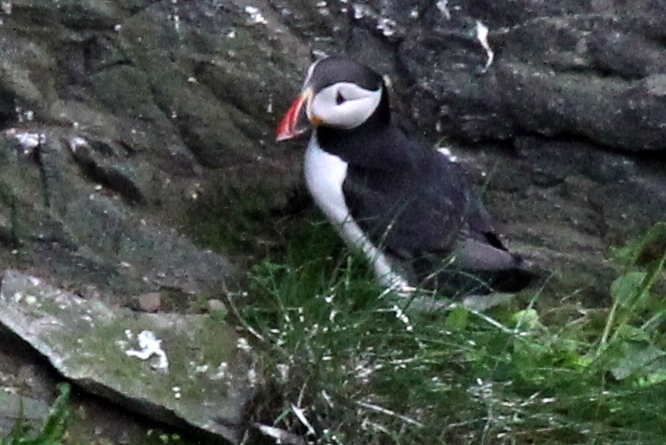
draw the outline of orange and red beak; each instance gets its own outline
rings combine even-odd
[[[290,139],[299,135],[306,131],[310,126],[310,120],[308,117],[307,112],[308,102],[312,99],[313,92],[311,88],[307,88],[294,101],[281,120],[277,128],[276,140],[279,141]]]

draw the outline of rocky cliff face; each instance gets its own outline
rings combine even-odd
[[[404,125],[426,143],[448,143],[468,163],[471,174],[484,188],[490,206],[506,226],[507,241],[566,278],[570,290],[596,281],[575,271],[600,271],[607,248],[637,234],[665,215],[663,143],[666,135],[663,11],[653,2],[520,2],[448,1],[320,2],[313,4],[289,0],[219,2],[212,1],[4,2],[1,27],[0,120],[4,129],[2,193],[3,264],[27,268],[84,290],[101,288],[105,294],[134,294],[168,287],[186,295],[226,286],[235,272],[224,257],[199,252],[170,229],[187,233],[205,227],[228,233],[230,242],[243,238],[244,210],[251,209],[259,219],[282,207],[299,180],[300,144],[275,145],[273,138],[274,123],[297,91],[306,66],[317,56],[342,53],[357,58],[393,77],[395,109]],[[71,272],[69,265],[77,262],[86,266]],[[239,254],[239,246],[222,245]]]
[[[305,2],[297,0],[224,1],[146,0],[20,0],[2,2],[0,21],[0,145],[0,267],[20,269],[87,297],[99,296],[119,306],[144,293],[163,292],[177,301],[213,296],[232,286],[239,269],[238,254],[256,241],[244,232],[248,226],[270,227],[269,212],[285,208],[289,194],[298,189],[303,141],[279,145],[274,142],[274,126],[300,86],[305,70],[314,58],[327,54],[347,54],[392,77],[395,110],[404,127],[427,144],[450,145],[483,191],[488,205],[501,222],[507,243],[549,274],[548,286],[562,297],[579,291],[589,301],[605,297],[614,270],[607,260],[610,247],[621,244],[666,216],[666,6],[654,1],[414,0]],[[199,249],[188,236],[202,229],[215,231],[220,254]]]
[[[255,218],[267,217],[269,209],[280,209],[299,180],[300,144],[278,145],[272,140],[275,122],[297,90],[305,69],[313,58],[326,54],[349,54],[392,76],[395,108],[403,124],[426,143],[451,143],[478,182],[484,184],[488,202],[505,226],[508,240],[548,270],[560,270],[572,289],[593,281],[574,272],[582,269],[598,270],[607,248],[641,232],[653,222],[664,218],[665,206],[662,143],[666,138],[664,53],[660,6],[648,1],[626,6],[612,2],[486,2],[482,1],[306,2],[274,0],[267,2],[171,1],[64,2],[32,1],[5,2],[2,17],[2,68],[0,78],[0,116],[4,130],[2,227],[6,244],[4,264],[29,268],[80,287],[118,294],[149,292],[165,286],[190,294],[226,286],[233,274],[231,263],[211,253],[200,253],[172,231],[217,226],[217,231],[243,232],[243,208],[257,210]],[[68,270],[73,258],[93,271],[85,275]]]

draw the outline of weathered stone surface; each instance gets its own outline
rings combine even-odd
[[[158,312],[161,308],[161,294],[157,292],[151,292],[139,296],[138,301],[138,309],[144,312],[152,312],[150,313]]]
[[[439,11],[433,11],[433,19],[422,21],[407,34],[399,50],[400,60],[414,86],[413,117],[429,131],[473,141],[510,138],[524,131],[554,137],[570,135],[619,149],[640,151],[662,149],[666,131],[661,123],[665,118],[661,90],[648,87],[666,68],[666,53],[655,30],[657,17],[646,12],[659,6],[642,5],[636,10],[625,10],[598,2],[594,6],[579,4],[571,8],[563,2],[555,8],[529,1],[534,10],[511,2],[468,2],[471,10],[479,15],[468,15],[463,6],[458,13],[452,9],[453,20],[445,20]],[[500,23],[506,28],[490,28],[489,44],[498,55],[491,69],[482,74],[484,52],[471,26],[477,19],[487,24]],[[497,16],[488,12],[501,10]],[[489,6],[483,13],[481,4]]]
[[[131,212],[131,207],[115,197],[122,197],[129,203],[141,202],[144,196],[141,191],[146,172],[156,172],[155,167],[132,161],[121,146],[98,139],[75,136],[68,130],[41,127],[42,133],[8,131],[6,141],[0,141],[2,200],[5,205],[0,211],[0,231],[14,251],[9,261],[20,264],[37,275],[50,277],[57,282],[67,282],[69,287],[84,294],[87,287],[92,286],[102,291],[107,301],[122,305],[140,294],[165,289],[183,299],[200,295],[218,296],[230,286],[234,270],[226,259],[210,251],[202,251],[172,229],[153,221],[149,222]],[[34,138],[35,146],[27,146],[21,138]],[[174,188],[181,186],[174,177],[170,182]]]
[[[232,328],[208,316],[133,313],[128,310],[112,310],[98,301],[88,301],[45,284],[43,280],[6,270],[0,290],[0,322],[22,338],[48,359],[59,372],[82,387],[136,412],[160,421],[179,426],[187,424],[206,432],[221,436],[231,442],[237,442],[242,429],[242,411],[245,403],[253,396],[257,375],[255,356],[245,340],[237,336]]]
[[[68,131],[68,141],[83,135],[91,147],[81,146],[75,158],[82,169],[70,168],[65,175],[84,175],[124,198],[146,221],[154,220],[190,233],[200,226],[198,221],[211,218],[233,231],[237,196],[251,196],[258,193],[270,198],[268,211],[284,204],[299,170],[292,167],[296,154],[286,146],[272,152],[274,113],[288,104],[293,87],[301,82],[299,69],[307,67],[309,54],[305,45],[279,22],[279,16],[264,3],[256,16],[242,4],[211,2],[171,2],[115,1],[99,5],[94,2],[16,2],[3,8],[1,33],[2,68],[0,72],[0,124],[20,131],[48,132],[54,125]],[[210,201],[220,210],[211,216]]]
[[[0,396],[0,436],[4,437],[8,435],[19,419],[30,428],[36,428],[40,427],[49,414],[49,405],[42,400],[25,397],[7,392],[3,392]]]

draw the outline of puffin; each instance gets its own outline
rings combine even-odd
[[[306,185],[315,202],[348,246],[361,251],[371,265],[378,283],[387,288],[410,294],[417,289],[426,289],[440,293],[463,295],[518,291],[527,286],[533,275],[525,269],[522,257],[509,251],[500,240],[490,215],[469,183],[461,166],[443,152],[415,142],[392,120],[387,83],[384,77],[369,67],[345,57],[327,57],[313,63],[309,68],[301,91],[278,124],[276,141],[289,140],[312,128],[304,159],[304,172]]]

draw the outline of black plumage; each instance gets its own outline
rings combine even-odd
[[[312,68],[305,85],[314,93],[341,82],[349,82],[370,91],[381,91],[381,98],[370,116],[354,128],[342,128],[317,121],[314,143],[322,150],[339,158],[347,164],[342,190],[349,214],[375,246],[388,255],[399,271],[412,285],[442,288],[466,293],[493,290],[515,291],[525,286],[533,276],[523,268],[521,257],[509,252],[500,241],[488,213],[477,195],[470,186],[460,165],[451,161],[447,156],[434,149],[427,148],[409,139],[401,129],[392,123],[387,88],[379,74],[349,59],[329,58],[319,62]],[[335,101],[338,106],[345,100],[338,91]]]
[[[317,138],[321,149],[338,156],[348,163],[347,176],[343,184],[344,197],[352,217],[367,234],[374,244],[401,261],[403,267],[419,285],[452,289],[466,293],[494,289],[510,291],[523,287],[523,282],[529,281],[529,273],[521,270],[521,259],[507,251],[497,236],[489,215],[476,194],[469,185],[461,166],[436,150],[426,148],[413,142],[397,127],[388,122],[381,123],[374,119],[353,130],[339,130],[322,126],[317,129]]]

